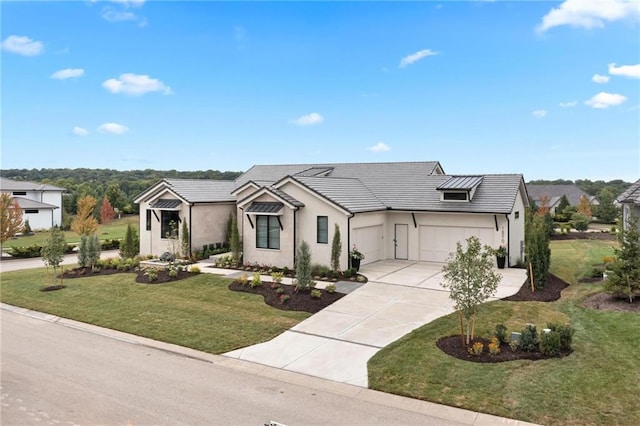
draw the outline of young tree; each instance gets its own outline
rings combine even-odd
[[[570,204],[567,197],[563,194],[556,208],[555,212],[555,216],[556,220],[563,222],[565,222],[569,220],[569,218],[564,212],[566,208],[570,206]]]
[[[103,198],[100,210],[100,223],[105,224],[110,223],[114,218],[116,214],[114,209],[109,200],[106,194]]]
[[[89,237],[86,235],[80,235],[80,242],[78,246],[78,251],[77,255],[78,259],[78,263],[80,267],[85,268],[89,266]]]
[[[233,215],[231,225],[231,232],[230,245],[233,261],[237,264],[240,262],[242,246],[241,243],[237,223],[237,219]]]
[[[93,234],[88,237],[88,267],[93,268],[96,264],[100,257],[101,247],[99,239],[97,234]]]
[[[541,216],[543,216],[549,213],[550,211],[550,207],[549,205],[550,201],[550,197],[546,194],[541,194],[539,198],[540,203],[537,210],[537,214]]]
[[[14,236],[23,229],[23,212],[15,199],[8,193],[4,192],[0,194],[0,218],[1,222],[0,227],[0,251],[3,243]]]
[[[581,232],[587,231],[590,221],[590,217],[580,212],[575,212],[571,217],[571,224],[573,228]]]
[[[53,227],[51,230],[50,236],[46,239],[41,251],[43,261],[47,267],[52,267],[54,271],[53,278],[53,286],[56,282],[57,270],[64,257],[64,253],[66,249],[66,243],[62,231],[57,227]]]
[[[184,220],[182,224],[181,241],[181,245],[182,253],[185,258],[189,258],[191,255],[190,238],[188,226],[186,222],[186,220]]]
[[[579,203],[577,212],[582,214],[586,216],[589,220],[592,216],[592,212],[590,203],[588,198],[584,195],[583,194],[580,198],[580,202]]]
[[[595,216],[597,216],[599,220],[609,223],[614,223],[616,219],[620,213],[620,209],[614,205],[614,203],[616,196],[613,191],[608,188],[603,188],[598,194],[599,205],[595,206]]]
[[[604,284],[604,290],[609,293],[619,297],[623,296],[628,298],[631,304],[634,298],[640,294],[640,230],[638,227],[638,217],[632,213],[626,219],[626,223],[624,227],[624,231],[619,234],[620,249],[616,249],[616,259],[613,263]]]
[[[442,285],[450,290],[450,297],[455,303],[454,308],[459,312],[461,331],[463,327],[463,317],[466,324],[466,341],[462,335],[463,344],[468,345],[473,338],[474,331],[471,325],[473,319],[474,325],[478,306],[484,302],[495,293],[502,276],[493,269],[494,261],[493,250],[489,247],[482,247],[478,238],[473,236],[466,239],[466,251],[458,241],[456,245],[456,252],[450,255],[446,264],[443,268],[444,281]]]
[[[340,230],[339,226],[336,222],[335,226],[334,235],[332,240],[331,257],[331,268],[335,271],[340,271],[340,258],[342,250],[342,246]]]
[[[120,247],[120,254],[121,258],[125,259],[132,258],[139,254],[139,240],[136,229],[130,224],[128,224],[124,240]]]
[[[91,235],[97,233],[98,224],[97,220],[93,216],[93,211],[96,205],[96,199],[90,195],[87,195],[78,199],[77,206],[77,215],[71,225],[71,229],[79,235]]]
[[[311,254],[308,243],[303,240],[300,245],[297,251],[296,262],[296,289],[297,291],[310,289],[313,284],[312,277],[311,258]]]
[[[551,254],[549,245],[550,239],[546,217],[548,215],[543,216],[527,214],[525,220],[525,251],[526,261],[531,263],[531,268],[527,268],[527,273],[530,281],[531,279],[531,270],[533,270],[533,280],[535,288],[543,288],[546,282],[550,265]]]

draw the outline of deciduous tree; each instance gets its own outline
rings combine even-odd
[[[577,212],[582,214],[589,218],[593,217],[592,216],[592,212],[590,203],[588,197],[581,195],[578,207]]]
[[[23,229],[23,212],[15,199],[8,193],[3,192],[0,196],[0,216],[1,220],[0,229],[0,250],[3,243],[12,237]]]
[[[478,306],[484,302],[496,292],[501,276],[493,268],[494,263],[493,250],[489,247],[482,247],[478,238],[473,236],[466,240],[466,250],[460,242],[456,242],[456,252],[450,255],[446,264],[443,268],[444,281],[442,285],[450,290],[450,297],[455,303],[454,308],[459,312],[461,329],[463,328],[463,317],[466,324],[466,341],[463,337],[463,343],[469,344],[473,337],[474,332],[471,323],[475,321]]]
[[[91,235],[96,233],[98,228],[98,222],[93,216],[93,212],[97,202],[95,198],[91,195],[87,195],[78,199],[77,206],[77,215],[71,225],[71,230],[80,235]]]
[[[52,267],[54,271],[53,276],[53,286],[56,282],[57,270],[64,257],[64,253],[66,249],[66,244],[63,232],[56,226],[51,229],[50,236],[46,239],[41,251],[43,261],[47,267]]]
[[[108,197],[105,195],[103,198],[100,210],[100,222],[103,224],[107,224],[111,222],[114,218],[116,214],[114,209]]]
[[[539,198],[539,203],[537,211],[538,216],[543,216],[549,213],[550,211],[550,198],[548,194],[542,194]]]

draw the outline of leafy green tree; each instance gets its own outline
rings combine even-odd
[[[620,249],[616,249],[616,259],[612,264],[606,280],[604,282],[604,290],[609,293],[619,297],[626,296],[631,304],[634,298],[640,294],[640,230],[638,227],[638,217],[632,213],[626,219],[624,231],[619,234]]]
[[[609,223],[614,223],[620,214],[620,209],[614,205],[614,203],[616,196],[613,191],[608,188],[603,188],[598,194],[599,205],[595,206],[594,210],[595,216],[601,221]]]
[[[342,251],[342,244],[340,230],[339,226],[336,222],[335,226],[334,235],[332,240],[331,257],[331,266],[334,271],[340,271],[340,258]]]
[[[531,269],[533,270],[533,277],[534,287],[538,289],[543,288],[546,283],[549,271],[551,256],[550,245],[550,236],[547,221],[544,216],[527,214],[525,221],[525,251],[526,261],[530,263],[532,268],[527,268],[527,274],[530,281],[531,279]]]
[[[43,261],[47,267],[52,267],[54,271],[53,278],[53,286],[56,282],[57,270],[64,258],[64,254],[67,247],[64,236],[61,230],[56,226],[51,229],[49,237],[45,241],[41,250],[41,254]]]
[[[456,242],[456,252],[451,254],[443,270],[444,281],[442,285],[450,290],[450,297],[455,303],[454,308],[459,312],[461,331],[463,327],[463,317],[466,324],[466,341],[463,336],[463,343],[468,345],[473,338],[474,332],[472,325],[472,319],[474,326],[478,307],[496,292],[498,284],[502,277],[493,269],[494,261],[493,250],[489,247],[482,247],[478,238],[473,236],[466,240],[467,249],[463,249],[461,242]]]
[[[125,238],[120,247],[120,254],[121,258],[125,259],[132,258],[139,254],[139,240],[136,229],[130,224],[128,224],[125,236]]]
[[[590,221],[590,217],[580,212],[577,212],[572,215],[571,220],[571,224],[573,228],[581,232],[587,231]]]
[[[185,219],[182,224],[181,242],[181,246],[183,255],[185,258],[189,258],[191,254],[190,239],[189,231],[188,226]]]
[[[560,222],[565,222],[569,220],[569,218],[564,212],[566,208],[570,206],[570,204],[567,197],[563,194],[556,208],[556,210],[555,219]]]
[[[312,275],[311,254],[308,243],[303,240],[297,250],[296,263],[296,291],[311,289],[313,285]]]
[[[123,192],[118,183],[114,182],[108,186],[105,194],[110,201],[114,209],[118,209],[118,211],[123,211],[126,205],[131,203],[128,199],[127,195]]]
[[[237,223],[237,219],[234,215],[232,219],[231,231],[230,246],[233,260],[236,265],[240,262],[242,246],[241,243]]]

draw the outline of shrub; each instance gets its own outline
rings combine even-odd
[[[178,273],[177,269],[173,268],[170,268],[168,274],[170,278],[177,278],[178,274]]]
[[[273,281],[276,285],[280,285],[282,282],[284,275],[282,272],[272,272],[271,275]]]
[[[538,344],[538,338],[537,333],[536,326],[530,324],[522,330],[521,335],[519,346],[522,350],[531,352],[535,350]]]
[[[79,266],[83,268],[90,266],[89,259],[89,237],[84,234],[80,236],[80,242],[78,248],[78,252],[77,257]]]
[[[365,283],[367,281],[366,277],[362,276],[363,275],[358,275],[357,280],[357,281],[361,283]]]
[[[498,340],[499,342],[503,343],[507,343],[507,327],[503,324],[497,324],[495,328],[495,336]]]
[[[515,341],[510,341],[509,344],[510,349],[514,352],[519,348],[519,342],[514,340]]]
[[[332,294],[336,292],[336,285],[332,283],[326,285],[325,289],[327,292]]]
[[[343,274],[345,278],[351,278],[353,275],[351,267],[350,269],[345,270]]]
[[[559,336],[560,342],[560,350],[570,350],[572,343],[572,339],[575,332],[574,328],[568,325],[564,325],[552,323],[548,323],[546,327],[550,329],[554,332],[557,332]]]
[[[280,303],[283,304],[290,300],[290,296],[289,295],[281,294],[279,298],[280,299]]]
[[[197,266],[192,266],[189,268],[189,272],[195,274],[199,274],[201,273],[201,269]]]
[[[284,293],[284,289],[280,287],[279,287],[275,289],[276,293],[280,295]]]
[[[574,229],[578,230],[578,231],[582,232],[587,230],[590,222],[590,218],[586,215],[578,212],[579,213],[574,213],[571,218],[571,223]]]
[[[149,268],[145,271],[144,275],[147,276],[150,282],[157,280],[158,276],[158,272],[157,268]]]
[[[32,230],[30,226],[29,219],[26,219],[24,222],[23,229],[23,233],[24,235],[28,235],[32,233]]]
[[[327,266],[316,263],[314,263],[311,268],[311,274],[312,276],[323,277],[327,276],[329,269]]]
[[[241,274],[237,279],[238,282],[242,285],[246,285],[248,282],[248,276],[245,274]]]
[[[320,299],[322,295],[321,291],[317,289],[312,289],[310,293],[312,298],[319,299]]]
[[[501,349],[500,348],[500,342],[501,342],[498,337],[493,337],[488,345],[488,349],[490,354],[492,355],[496,355],[500,353]]]
[[[550,332],[542,334],[540,338],[540,344],[539,342],[540,352],[546,355],[554,356],[559,354],[561,348],[561,344],[560,335],[557,331],[550,331]]]
[[[120,257],[127,258],[134,257],[139,254],[139,238],[136,230],[130,223],[127,227],[124,242],[120,246]]]
[[[470,354],[478,356],[482,354],[484,348],[484,344],[480,342],[475,342],[472,346],[467,349]]]
[[[257,287],[261,285],[262,285],[261,276],[259,272],[254,272],[252,275],[252,279],[250,285],[253,288]]]
[[[304,240],[300,243],[296,260],[296,290],[305,290],[310,288],[312,283],[311,268],[311,254],[308,243]]]

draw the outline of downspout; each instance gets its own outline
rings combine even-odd
[[[507,267],[510,268],[510,242],[511,244],[510,235],[510,225],[509,214],[505,214],[505,216],[507,223]]]
[[[351,214],[347,219],[347,255],[348,259],[347,264],[350,269],[352,267],[351,262],[351,256],[349,256],[349,253],[351,245],[351,238],[350,240],[351,232],[351,228],[350,221],[355,215],[356,214],[352,213]]]
[[[193,234],[192,221],[192,209],[193,205],[191,202],[189,205],[189,258],[191,258],[192,250],[192,238]]]
[[[299,208],[297,206],[293,211],[293,267],[295,268],[296,263],[297,245],[297,214],[296,214]]]

